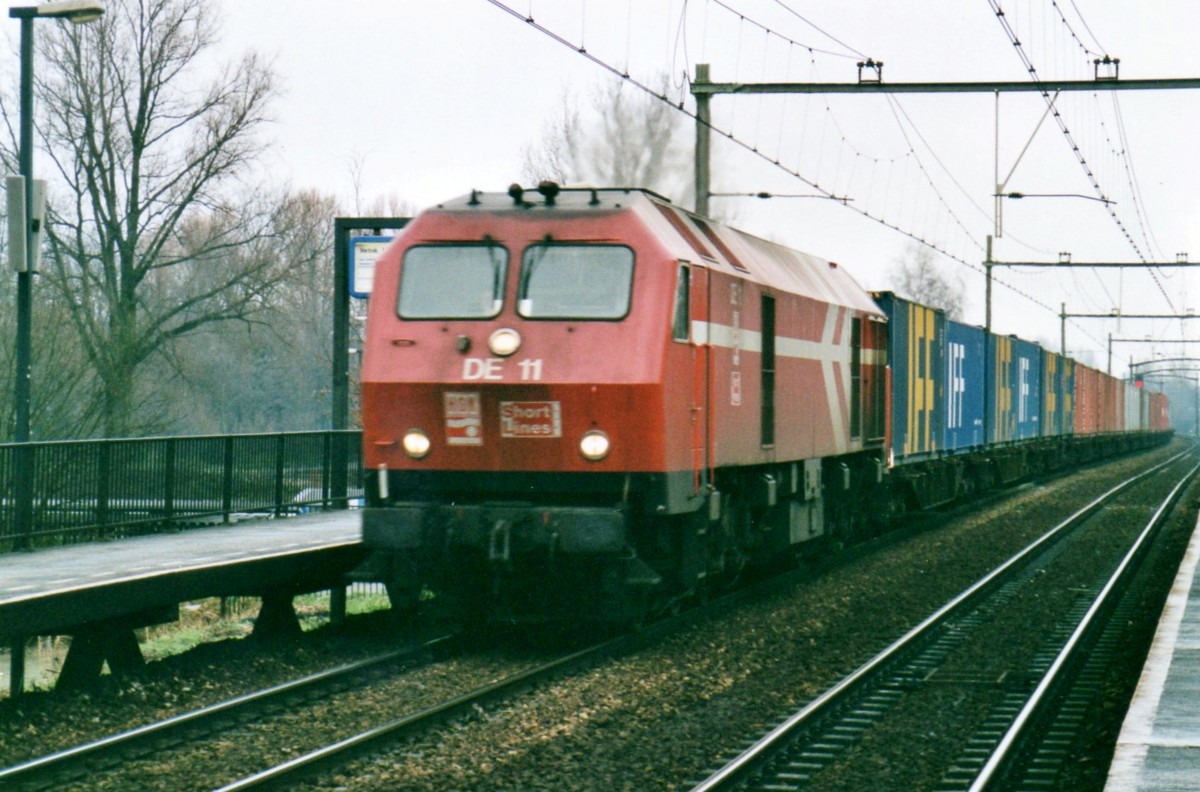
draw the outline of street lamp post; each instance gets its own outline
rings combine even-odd
[[[59,0],[36,6],[10,7],[9,16],[20,20],[20,74],[19,167],[24,186],[24,262],[17,262],[17,321],[14,394],[15,419],[14,438],[18,444],[28,443],[30,436],[30,370],[32,327],[32,282],[35,254],[33,222],[33,63],[34,55],[33,22],[39,18],[60,18],[79,24],[95,21],[105,12],[100,0]],[[28,449],[18,449],[14,462],[17,543],[28,546],[32,522],[32,475]],[[17,640],[12,647],[11,689],[15,696],[21,692],[24,682],[24,640]]]
[[[24,181],[25,261],[17,272],[17,312],[16,369],[14,392],[16,419],[14,438],[17,443],[28,442],[30,435],[30,382],[32,283],[34,254],[32,217],[33,213],[33,60],[34,56],[33,23],[36,18],[64,18],[77,24],[95,21],[104,13],[104,6],[97,0],[63,0],[38,6],[13,7],[9,9],[9,17],[20,19],[20,72],[19,169]]]
[[[31,8],[10,8],[10,15],[21,19],[20,46],[19,170],[25,186],[23,215],[25,219],[24,261],[17,264],[17,315],[14,396],[15,417],[14,440],[19,443],[28,442],[30,434],[30,369],[32,274],[29,269],[32,259],[30,218],[32,213],[32,117],[33,95],[32,77],[33,61],[33,15],[18,15],[17,11],[36,11]],[[24,536],[24,532],[18,527],[18,536]],[[18,482],[25,477],[18,475]]]

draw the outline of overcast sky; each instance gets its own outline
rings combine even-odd
[[[353,163],[360,162],[364,197],[391,193],[422,207],[475,189],[502,190],[520,177],[522,152],[561,105],[564,88],[583,95],[599,82],[616,79],[606,70],[485,0],[223,0],[223,53],[255,49],[272,60],[282,82],[269,173],[298,187],[315,187],[351,200]],[[887,82],[1027,79],[1022,51],[1044,78],[1091,79],[1093,55],[1118,57],[1121,78],[1200,77],[1200,3],[1180,0],[1057,0],[1066,23],[1050,0],[995,0],[1005,13],[1001,21],[989,0],[900,2],[861,0],[510,0],[505,3],[606,63],[644,82],[667,72],[691,104],[682,78],[699,62],[710,62],[714,81],[846,82],[855,80],[862,56],[884,61]],[[792,171],[850,201],[713,198],[747,230],[845,264],[867,289],[887,288],[914,235],[937,244],[946,270],[962,278],[970,321],[983,323],[983,278],[976,270],[993,223],[996,103],[992,95],[938,95],[715,98],[714,122],[765,159],[728,143],[718,148],[713,167],[714,191],[813,193]],[[1171,261],[1181,251],[1200,262],[1199,91],[1065,93],[1055,105],[1111,206],[1081,197],[1005,200],[1003,230],[993,253],[996,260],[1052,260],[1066,250],[1078,261]],[[1069,312],[1177,313],[1193,307],[1200,294],[1191,271],[1129,272],[998,270],[997,275],[1033,300],[998,286],[994,306],[995,329],[1058,344],[1058,312],[1064,301]],[[1060,128],[1049,118],[1031,139],[1047,104],[1033,93],[1001,96],[999,177],[1014,172],[1005,189],[1027,193],[1098,195]],[[1067,331],[1071,352],[1102,366],[1106,337],[1200,337],[1200,329],[1173,322],[1080,320]],[[1117,345],[1118,362],[1151,354],[1148,345]],[[1002,20],[1021,43],[1014,46]]]

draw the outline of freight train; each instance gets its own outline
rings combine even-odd
[[[1163,441],[1170,434],[1166,400],[1015,337],[990,334],[890,293],[869,294],[839,264],[775,244],[691,213],[644,189],[565,189],[544,183],[537,191],[473,192],[420,213],[377,261],[361,370],[363,445],[367,498],[362,538],[396,605],[431,597],[464,615],[504,621],[570,619],[635,621],[648,611],[729,583],[751,565],[813,553],[876,533],[902,511],[931,508],[1024,476]]]

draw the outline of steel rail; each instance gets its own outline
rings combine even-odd
[[[645,640],[646,632],[618,637],[556,659],[467,692],[447,701],[367,730],[218,788],[215,792],[228,792],[269,787],[291,779],[302,772],[310,772],[320,765],[345,758],[350,752],[433,725],[521,691],[537,682],[574,669],[593,660],[621,651]]]
[[[1100,614],[1121,592],[1121,585],[1134,567],[1135,559],[1140,556],[1182,493],[1200,469],[1198,463],[1183,478],[1162,502],[1097,596],[999,743],[970,787],[968,792],[982,792],[997,783],[1014,758],[1016,752],[1036,721],[1036,717],[1047,705],[1052,691],[1064,678],[1065,670],[1081,646],[1084,639],[1101,620]]]
[[[638,631],[621,635],[465,693],[445,702],[399,718],[223,786],[214,792],[233,792],[278,786],[303,774],[311,774],[322,766],[345,760],[353,753],[410,734],[491,703],[516,694],[538,683],[587,666],[596,661],[656,643],[665,636],[686,628],[716,613],[783,587],[807,573],[801,569],[790,573],[774,576],[747,586],[730,591],[706,602],[705,606],[672,614],[646,624]]]
[[[829,711],[869,679],[879,670],[938,626],[958,615],[1017,567],[1033,557],[1043,546],[1092,515],[1109,501],[1133,485],[1153,475],[1192,452],[1188,449],[1109,489],[1001,564],[914,627],[878,654],[822,693],[801,709],[698,785],[692,788],[692,792],[707,792],[731,788],[756,768],[762,760],[784,746],[792,735]]]
[[[368,670],[431,651],[443,651],[458,635],[448,634],[424,642],[418,645],[386,653],[367,659],[342,665],[165,719],[14,765],[0,770],[0,789],[11,783],[29,783],[30,779],[66,773],[81,762],[94,761],[100,757],[159,739],[188,727],[195,727],[236,712],[330,684]]]

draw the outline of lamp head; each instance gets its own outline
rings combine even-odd
[[[82,24],[95,21],[101,17],[105,10],[103,3],[98,0],[55,0],[44,4],[36,6],[14,7],[9,9],[9,16],[15,18],[32,18],[36,17],[51,18],[64,18],[75,24]]]

